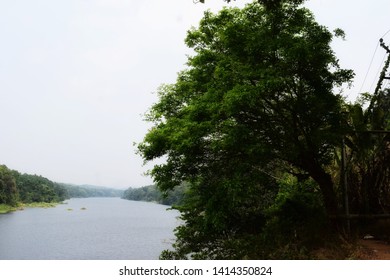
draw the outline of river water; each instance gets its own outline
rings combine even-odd
[[[171,248],[174,236],[172,231],[178,224],[178,211],[168,210],[166,206],[150,203],[125,200],[118,198],[81,198],[79,199],[71,199],[54,208],[29,208],[0,216],[0,259],[5,260],[19,259],[17,260],[41,260],[147,260],[157,259],[162,250]]]

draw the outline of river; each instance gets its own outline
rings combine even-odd
[[[156,260],[162,250],[171,248],[174,236],[172,231],[178,224],[178,212],[173,210],[166,211],[167,207],[158,204],[125,200],[118,198],[81,198],[68,200],[54,208],[31,208],[6,214],[0,215],[0,260],[93,260]]]

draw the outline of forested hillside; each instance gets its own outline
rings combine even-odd
[[[14,170],[10,170],[6,165],[0,165],[0,204],[12,206],[16,206],[21,203],[30,203],[43,202],[47,203],[52,202],[59,202],[64,200],[69,197],[66,189],[61,185],[41,176],[35,175],[23,174]]]
[[[13,206],[16,206],[19,201],[19,193],[17,188],[16,181],[11,170],[7,168],[8,167],[4,165],[0,165],[0,204],[5,204]]]
[[[24,203],[43,202],[59,202],[64,200],[69,197],[67,191],[64,187],[59,184],[52,181],[44,177],[38,175],[22,174],[17,171],[11,171],[15,179],[17,189],[19,193],[19,200]]]
[[[44,177],[37,175],[23,174],[15,170],[11,170],[5,165],[0,165],[0,205],[7,209],[10,207],[14,207],[23,204],[38,203],[43,202],[45,203],[60,202],[70,198],[83,197],[121,197],[124,191],[110,188],[85,185],[80,186],[76,185],[72,185],[54,182]]]

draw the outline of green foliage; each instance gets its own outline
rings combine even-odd
[[[152,185],[139,188],[130,188],[126,190],[123,194],[122,198],[130,200],[138,201],[142,201],[155,202],[166,205],[176,206],[181,205],[188,187],[185,183],[181,185],[176,187],[172,190],[167,191],[163,193],[158,189],[156,185]]]
[[[354,213],[371,214],[389,213],[390,209],[390,149],[389,147],[390,135],[382,132],[390,130],[390,90],[386,89],[375,95],[363,94],[356,104],[346,104],[346,113],[348,117],[347,121],[351,128],[348,132],[345,139],[346,147],[346,156],[347,164],[345,172],[348,180],[348,184],[350,201],[350,211]],[[364,104],[370,101],[370,105],[366,110]]]
[[[163,190],[170,189],[184,181],[191,181],[211,170],[219,170],[237,162],[243,162],[250,168],[255,168],[275,158],[284,160],[306,171],[319,183],[330,212],[336,210],[333,184],[322,167],[332,159],[333,146],[341,144],[342,120],[340,106],[341,98],[332,94],[333,87],[349,80],[352,76],[351,71],[339,69],[330,45],[332,34],[314,21],[312,15],[305,9],[296,9],[295,5],[285,4],[282,10],[271,12],[258,4],[252,4],[243,9],[224,9],[217,16],[207,11],[198,29],[190,30],[185,42],[197,53],[187,61],[189,68],[179,74],[176,84],[160,88],[160,100],[149,112],[148,119],[156,124],[138,147],[146,161],[166,155],[168,163],[155,166],[151,173]],[[279,19],[275,22],[276,13]]]
[[[22,207],[35,208],[50,208],[55,207],[60,203],[58,202],[33,202],[31,203],[24,203],[23,202]]]
[[[324,239],[328,232],[327,225],[327,221],[321,194],[317,184],[311,180],[307,180],[299,183],[294,176],[288,175],[284,180],[280,182],[280,189],[273,205],[267,211],[267,223],[262,234],[263,242],[263,250],[266,251],[269,258],[285,259],[298,258],[308,258],[308,252],[317,246],[323,245]]]
[[[5,214],[16,210],[17,208],[18,207],[12,206],[11,206],[8,204],[0,204],[0,214]]]
[[[19,195],[14,176],[13,175],[11,170],[9,169],[4,165],[0,165],[0,204],[5,204],[13,206],[17,205],[19,199]]]
[[[37,175],[21,174],[16,171],[12,171],[15,178],[18,189],[19,189],[20,201],[24,203],[43,202],[58,202],[62,201],[67,198],[67,194],[64,188],[58,184],[53,182],[46,178]]]
[[[167,251],[162,254],[161,258],[173,257],[177,259],[189,258],[196,259],[233,259],[254,258],[258,258],[258,253],[252,242],[261,231],[265,223],[264,209],[272,202],[273,194],[260,185],[256,186],[245,186],[246,181],[233,186],[224,181],[217,186],[200,184],[191,186],[190,191],[187,195],[182,206],[176,207],[181,213],[181,219],[185,222],[176,228],[175,232],[177,239],[174,245],[175,251],[171,252]]]
[[[14,206],[21,204],[31,207],[37,206],[42,207],[47,207],[55,204],[69,198],[76,197],[119,197],[123,195],[123,190],[114,189],[87,185],[79,186],[64,184],[53,182],[48,179],[38,175],[22,174],[17,171],[8,169],[5,165],[0,165],[0,205],[4,205],[2,212],[8,212]]]
[[[124,193],[122,197],[122,198],[130,200],[138,201],[159,202],[162,198],[162,192],[158,191],[155,185],[149,185],[151,186],[146,186],[139,188],[128,188]]]
[[[165,156],[167,162],[155,166],[150,172],[160,189],[165,192],[187,181],[190,186],[189,196],[179,208],[184,224],[176,230],[175,254],[166,252],[165,256],[185,258],[243,258],[256,256],[254,243],[266,223],[265,210],[272,204],[279,187],[276,179],[282,170],[294,169],[315,181],[318,187],[328,214],[336,214],[338,207],[334,184],[328,170],[336,148],[340,146],[343,133],[347,127],[341,110],[342,98],[332,93],[334,88],[350,81],[353,76],[352,71],[339,68],[338,61],[330,47],[333,34],[316,22],[309,10],[298,6],[304,1],[258,1],[248,5],[244,9],[226,8],[216,14],[206,12],[198,27],[191,30],[187,33],[186,44],[196,52],[187,62],[188,68],[179,73],[175,84],[159,87],[159,100],[147,114],[147,120],[154,124],[138,148],[146,162]],[[338,29],[336,35],[344,35]]]
[[[22,174],[17,171],[8,169],[5,165],[0,165],[0,204],[6,205],[5,207],[13,206],[14,207],[21,203],[45,203],[60,202],[67,198],[67,192],[62,186],[47,179],[41,176],[25,174]]]

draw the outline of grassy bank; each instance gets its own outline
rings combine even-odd
[[[6,204],[0,204],[0,214],[4,214],[14,211],[18,209],[18,207],[14,207]]]
[[[17,206],[12,206],[5,204],[0,204],[0,214],[5,214],[14,211],[18,210],[22,210],[25,208],[38,208],[36,207],[43,208],[48,208],[55,207],[59,204],[61,204],[62,203],[54,202],[48,202],[50,203],[44,202],[36,202],[32,203],[21,203]]]
[[[61,203],[57,202],[34,202],[32,203],[22,203],[21,206],[23,208],[50,208],[55,207],[59,204]]]

